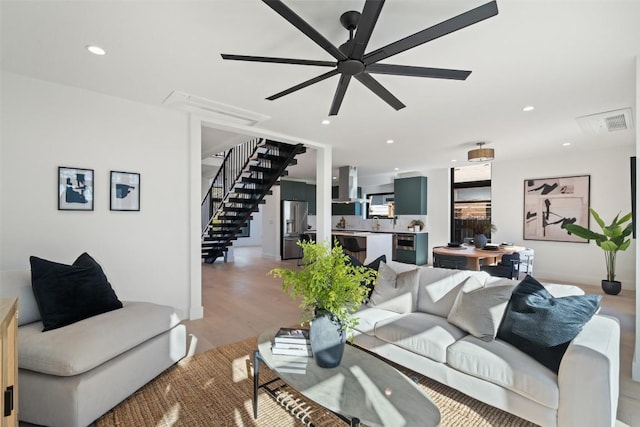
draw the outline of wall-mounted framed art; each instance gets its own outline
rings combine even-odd
[[[590,186],[590,175],[534,179],[525,179],[524,184],[524,199],[523,236],[524,240],[540,240],[587,243],[585,239],[570,234],[563,228],[564,224],[574,223],[589,228]]]
[[[58,210],[79,210],[94,211],[94,170],[90,169],[67,167],[58,167]]]
[[[132,172],[110,171],[110,210],[115,211],[140,211],[140,174]]]

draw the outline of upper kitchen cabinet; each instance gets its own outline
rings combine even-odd
[[[308,184],[306,186],[306,200],[308,203],[308,214],[311,215],[316,215],[317,207],[316,209],[317,204],[316,199],[316,185],[312,185]]]
[[[281,180],[280,186],[281,188],[281,200],[302,201],[307,201],[307,184],[304,182]]]
[[[394,180],[395,206],[395,215],[427,215],[427,177],[419,176],[418,177],[400,178]]]

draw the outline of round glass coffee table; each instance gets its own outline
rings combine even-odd
[[[268,387],[273,381],[263,384],[259,383],[259,365],[261,361],[278,375],[281,380],[304,396],[334,413],[354,427],[362,423],[372,426],[434,427],[440,425],[440,412],[428,396],[410,379],[388,364],[374,356],[351,345],[347,345],[340,365],[330,369],[318,367],[313,358],[272,355],[271,347],[277,328],[263,332],[258,339],[258,348],[254,353],[254,399],[253,404],[254,418],[257,418],[257,397],[260,387],[273,394]]]

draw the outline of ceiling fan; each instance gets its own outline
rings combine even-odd
[[[340,79],[330,109],[329,115],[337,115],[352,77],[359,81],[397,111],[406,106],[370,75],[383,74],[460,80],[464,80],[470,75],[471,71],[386,64],[377,63],[382,60],[499,14],[496,1],[492,1],[371,52],[364,53],[384,4],[384,0],[366,0],[362,13],[355,11],[348,11],[341,15],[340,22],[349,32],[349,40],[337,48],[316,30],[288,7],[280,0],[262,0],[271,8],[335,58],[337,61],[326,61],[241,55],[222,54],[223,59],[230,60],[320,66],[334,68],[332,70],[266,98],[271,101],[331,77],[340,74]]]

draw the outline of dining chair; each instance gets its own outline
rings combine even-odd
[[[520,261],[519,272],[523,274],[527,274],[531,275],[533,270],[534,253],[534,249],[526,248],[525,250],[518,252],[520,255]]]
[[[438,254],[433,252],[433,267],[452,269],[457,269],[462,270],[467,269],[467,257],[448,255]]]
[[[519,267],[520,263],[520,256],[518,252],[511,254],[506,254],[502,255],[501,261],[496,265],[489,265],[481,266],[481,270],[486,272],[493,276],[499,277],[503,277],[513,279],[517,279],[519,275],[520,271]]]

